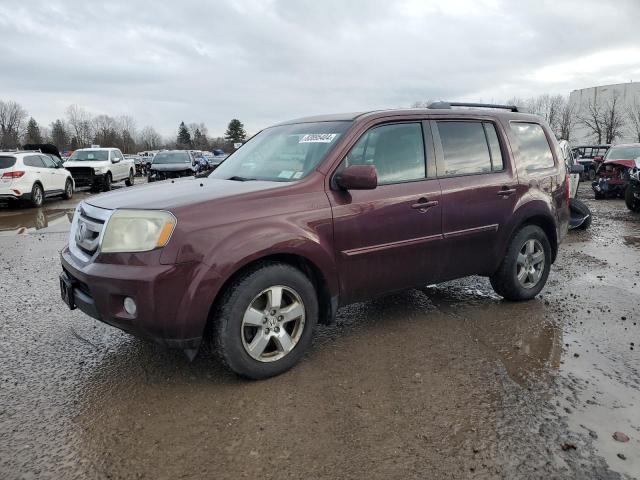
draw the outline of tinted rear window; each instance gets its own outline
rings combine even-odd
[[[534,171],[554,167],[554,159],[550,147],[543,129],[540,124],[530,123],[517,123],[513,122],[511,126],[512,131],[518,143],[518,154],[517,158],[520,166],[527,171]]]
[[[442,145],[444,160],[444,176],[455,175],[464,175],[491,172],[491,158],[482,122],[456,121],[438,121],[437,125]]]
[[[608,152],[606,159],[609,160],[634,160],[640,156],[640,147],[624,147],[612,147]]]
[[[36,155],[30,155],[32,156],[27,156],[23,158],[23,163],[25,166],[41,168],[45,166],[40,156]]]
[[[0,169],[5,169],[10,168],[14,166],[16,161],[16,158],[11,156],[0,156]]]

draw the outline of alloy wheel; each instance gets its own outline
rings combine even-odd
[[[262,362],[272,362],[281,359],[293,350],[301,338],[305,324],[305,306],[299,294],[290,287],[277,285],[268,288],[259,293],[250,303],[243,316],[241,328],[242,343],[245,350],[253,359]]]
[[[516,263],[516,272],[517,278],[521,286],[525,288],[532,288],[536,286],[542,277],[545,267],[545,254],[541,243],[535,239],[528,239],[519,251]]]

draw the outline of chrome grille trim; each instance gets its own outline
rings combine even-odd
[[[82,201],[76,208],[70,230],[69,243],[69,249],[75,257],[84,262],[88,262],[92,260],[98,252],[101,241],[104,234],[104,227],[107,221],[114,211],[92,206]],[[78,235],[79,230],[82,230],[82,234]]]

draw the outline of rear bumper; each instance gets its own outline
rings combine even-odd
[[[190,282],[199,265],[194,263],[174,265],[148,265],[144,266],[100,263],[96,262],[81,266],[65,247],[61,254],[62,272],[60,276],[66,278],[72,287],[75,306],[89,316],[134,335],[152,340],[158,343],[173,348],[190,349],[199,348],[207,315],[194,311],[194,302],[190,288]],[[123,302],[126,297],[133,298],[138,308],[134,317],[124,310]]]

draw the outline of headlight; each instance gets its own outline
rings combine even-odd
[[[103,174],[107,172],[108,168],[106,167],[95,167],[94,169],[94,173],[99,174]]]
[[[105,253],[128,252],[142,252],[165,246],[168,242],[176,225],[176,218],[170,213],[165,211],[143,210],[116,210],[110,217],[107,223],[102,241],[101,251]]]

